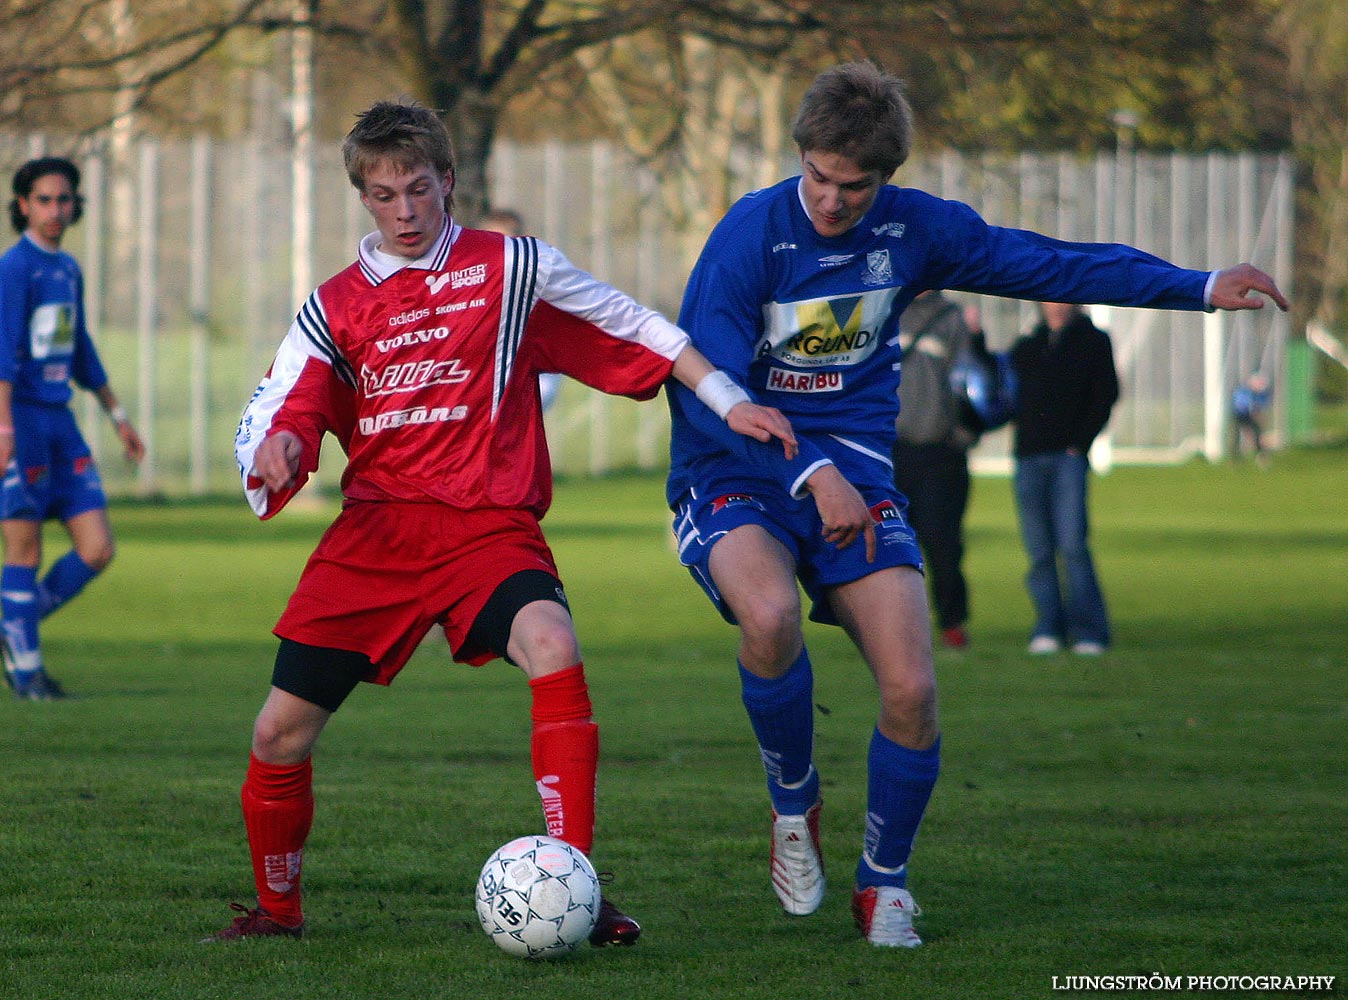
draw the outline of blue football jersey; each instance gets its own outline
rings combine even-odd
[[[0,258],[0,380],[12,382],[15,402],[51,405],[67,405],[72,395],[71,380],[94,392],[109,381],[86,327],[83,304],[83,277],[76,259],[65,251],[46,251],[25,235]]]
[[[713,231],[690,277],[678,321],[701,352],[749,390],[756,402],[779,408],[791,421],[801,444],[799,457],[787,462],[777,442],[765,444],[734,434],[685,388],[672,382],[668,394],[672,417],[671,468],[667,492],[671,507],[695,484],[738,477],[767,480],[797,496],[810,473],[830,460],[857,487],[892,485],[891,459],[900,375],[899,318],[907,304],[924,289],[949,289],[1030,300],[1109,304],[1200,311],[1209,272],[1181,268],[1142,251],[1117,244],[1069,243],[1024,230],[990,226],[969,205],[886,184],[863,221],[839,237],[817,235],[801,200],[799,176],[740,198]]]

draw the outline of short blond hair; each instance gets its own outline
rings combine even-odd
[[[342,150],[347,175],[354,187],[364,193],[365,176],[379,163],[388,161],[407,173],[429,164],[439,176],[454,172],[454,158],[451,140],[443,121],[435,111],[415,104],[382,100],[357,116],[357,121],[344,140]],[[447,201],[448,209],[452,195]]]

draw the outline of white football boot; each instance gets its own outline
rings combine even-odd
[[[917,948],[923,944],[913,927],[913,918],[922,912],[906,889],[886,885],[854,890],[852,905],[854,920],[865,938],[873,945],[883,947]]]
[[[818,801],[803,815],[779,815],[773,809],[773,819],[770,868],[773,888],[787,913],[794,915],[810,915],[822,904],[825,888],[824,868],[819,845],[819,822],[822,802]]]

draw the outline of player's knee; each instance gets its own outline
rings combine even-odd
[[[881,713],[894,721],[906,720],[910,723],[935,716],[936,696],[936,687],[934,678],[930,676],[916,675],[901,677],[888,681],[880,686]]]
[[[578,640],[569,618],[558,616],[550,616],[545,620],[536,620],[526,628],[517,628],[512,635],[512,645],[516,654],[512,656],[532,676],[540,676],[575,665],[580,659],[580,650]]]
[[[280,763],[284,757],[283,751],[287,743],[284,728],[275,720],[260,714],[253,728],[252,753],[261,760],[271,763]]]
[[[75,553],[86,566],[95,573],[103,573],[117,553],[117,547],[110,534],[94,531],[77,533],[74,540]]]
[[[76,549],[80,559],[95,573],[100,573],[108,567],[115,555],[115,543],[110,537],[94,543],[88,543]]]
[[[310,755],[315,739],[309,728],[292,725],[282,718],[264,711],[258,717],[254,725],[252,751],[257,758],[268,763],[281,764],[300,763]]]
[[[781,645],[797,645],[800,632],[800,606],[794,596],[759,594],[752,597],[735,608],[736,617],[747,640],[760,644]]]

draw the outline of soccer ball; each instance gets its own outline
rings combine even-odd
[[[602,892],[593,866],[581,851],[558,839],[547,836],[523,836],[503,845],[486,860],[477,883],[475,898],[477,915],[484,930],[501,949],[514,956],[530,958],[550,958],[569,953],[586,940],[597,922]]]

